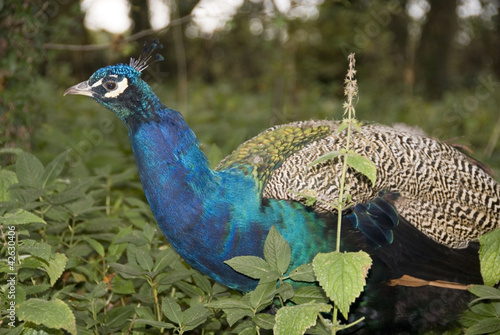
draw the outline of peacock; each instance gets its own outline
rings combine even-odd
[[[213,170],[200,147],[200,143],[179,112],[165,106],[141,77],[150,57],[142,57],[127,64],[116,64],[99,69],[87,80],[67,89],[64,94],[76,94],[90,97],[117,115],[126,125],[143,189],[159,227],[169,242],[186,262],[223,285],[244,292],[254,289],[258,282],[235,271],[223,262],[234,257],[250,255],[262,257],[265,238],[273,225],[291,246],[291,269],[310,262],[317,253],[335,251],[338,214],[342,216],[342,250],[365,250],[372,256],[374,263],[371,275],[373,282],[384,283],[406,276],[431,281],[445,281],[464,284],[481,283],[477,240],[480,235],[500,227],[500,186],[483,166],[452,146],[432,138],[412,128],[399,125],[391,127],[373,123],[365,124],[352,134],[351,147],[357,153],[368,158],[375,164],[377,173],[375,185],[357,171],[348,168],[346,176],[351,206],[340,214],[327,205],[338,201],[341,167],[339,160],[327,160],[312,165],[321,156],[344,147],[346,140],[345,131],[338,132],[341,122],[322,120],[299,121],[272,127],[243,143]],[[392,304],[393,324],[404,307]],[[313,194],[317,201],[308,203],[306,194]],[[436,288],[429,288],[429,295],[435,298]],[[385,285],[380,291],[395,289]],[[390,293],[392,298],[403,294],[398,293]],[[403,318],[408,322],[408,312]]]

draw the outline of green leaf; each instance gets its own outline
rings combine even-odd
[[[135,292],[134,286],[132,281],[130,280],[122,279],[124,278],[119,275],[117,275],[113,278],[112,283],[112,290],[114,293],[123,294],[134,294]]]
[[[127,228],[121,229],[120,230],[117,235],[113,238],[112,242],[108,249],[108,256],[109,261],[114,262],[118,260],[124,251],[126,249],[127,245],[126,243],[117,243],[117,240],[122,237],[128,235],[132,232],[133,228],[132,226],[128,226]]]
[[[499,331],[500,331],[500,318],[487,318],[489,319],[484,319],[473,325],[469,328],[467,330],[464,335],[471,335],[492,334]]]
[[[44,170],[42,163],[33,155],[26,152],[21,152],[17,157],[15,166],[18,180],[21,185],[29,186],[35,188],[42,188],[42,177]]]
[[[83,236],[82,238],[98,253],[101,257],[104,257],[105,253],[105,251],[103,245],[99,242],[98,241],[87,236]]]
[[[153,260],[148,251],[146,248],[137,248],[135,254],[136,259],[138,263],[143,269],[147,271],[151,271],[153,269],[154,265],[154,264]]]
[[[316,165],[323,162],[337,158],[339,156],[344,154],[344,152],[340,151],[331,151],[321,156],[308,165],[310,166],[309,167]]]
[[[368,254],[363,251],[346,253],[334,252],[326,254],[324,253],[317,254],[313,261],[313,266],[315,274],[321,286],[329,298],[333,300],[343,315],[347,319],[350,305],[361,293],[366,283],[366,276],[372,262]]]
[[[265,313],[258,313],[253,319],[253,320],[260,328],[269,330],[273,329],[273,328],[275,324],[275,317],[272,315]]]
[[[143,324],[151,326],[156,328],[160,328],[171,329],[176,328],[176,326],[170,323],[168,323],[157,321],[145,319],[135,319],[134,322],[136,324]]]
[[[0,169],[0,202],[6,202],[10,201],[10,195],[8,189],[11,185],[18,183],[17,176],[14,172],[3,169]]]
[[[105,317],[105,323],[107,327],[120,327],[120,328],[124,326],[128,319],[132,318],[135,312],[135,306],[131,305],[127,305],[125,306],[121,306],[112,308],[109,312],[108,310]]]
[[[69,150],[67,150],[59,155],[52,161],[47,165],[43,172],[41,179],[42,183],[42,187],[44,187],[51,182],[56,178],[59,176],[63,169],[65,164],[66,158],[69,152]]]
[[[313,301],[323,303],[328,303],[328,299],[325,294],[321,287],[313,286],[304,286],[298,288],[294,291],[294,295],[291,299],[294,303],[298,304],[302,304],[309,303]]]
[[[306,330],[316,324],[317,316],[320,312],[329,312],[332,307],[327,304],[307,304],[305,305],[300,305],[288,307],[284,307],[278,310],[276,317],[276,322],[274,328],[274,335],[300,335],[304,334]]]
[[[165,316],[171,321],[179,325],[183,323],[183,315],[181,308],[175,299],[171,297],[165,297],[162,301],[162,311]]]
[[[500,282],[500,229],[490,232],[479,237],[480,245],[480,252],[479,250],[481,272],[485,285],[492,286]]]
[[[23,209],[19,209],[13,213],[6,213],[0,218],[0,222],[5,225],[16,225],[32,223],[47,223],[43,219],[38,216]]]
[[[236,271],[254,279],[259,279],[265,276],[272,271],[269,263],[262,259],[258,257],[254,256],[238,256],[224,262]]]
[[[250,297],[250,302],[253,307],[258,310],[268,306],[273,300],[274,296],[276,292],[276,281],[266,281],[264,282],[260,282],[254,290],[248,294]]]
[[[292,271],[291,271],[289,275],[290,279],[295,280],[293,281],[310,282],[314,282],[316,281],[316,277],[315,277],[313,268],[312,263],[309,263],[301,265]]]
[[[28,239],[22,241],[20,245],[20,251],[29,253],[31,255],[44,260],[48,263],[52,255],[51,246],[46,243],[42,242],[38,242],[34,240]]]
[[[126,265],[115,263],[110,263],[109,265],[118,273],[125,278],[135,278],[140,276],[145,273],[140,268],[128,265]]]
[[[276,228],[272,226],[269,232],[265,242],[264,249],[264,255],[265,259],[270,265],[272,269],[277,271],[282,274],[286,273],[288,269],[291,259],[291,250],[287,241],[281,236]]]
[[[242,309],[251,311],[252,309],[249,303],[243,301],[238,299],[230,298],[221,298],[214,301],[212,301],[206,305],[207,307],[221,309],[225,310],[228,309],[228,310],[233,309]]]
[[[38,325],[43,325],[50,328],[59,329],[63,329],[72,334],[77,334],[75,317],[67,304],[59,299],[55,299],[51,301],[48,301],[36,298],[31,298],[20,304],[17,308],[17,315],[20,320],[34,323]]]
[[[468,291],[481,298],[496,299],[500,299],[500,289],[495,288],[493,287],[482,285],[471,285],[468,287]]]
[[[183,325],[187,326],[193,329],[205,322],[210,315],[212,315],[209,309],[198,303],[193,305],[187,309],[182,313],[183,321]]]
[[[49,276],[50,280],[50,285],[53,286],[60,277],[65,269],[68,260],[66,256],[66,255],[59,253],[55,253],[51,258],[47,264],[44,263],[43,267],[44,267]]]
[[[168,266],[172,264],[175,260],[179,259],[178,255],[173,248],[169,247],[169,248],[159,251],[159,252],[156,256],[154,267],[153,266],[153,271],[159,271],[163,270]]]
[[[284,282],[282,283],[281,283],[277,291],[278,291],[278,293],[284,301],[286,301],[292,298],[294,294],[293,285],[288,282]]]
[[[374,163],[369,159],[361,155],[349,153],[345,158],[347,164],[358,172],[362,174],[368,178],[371,182],[373,187],[376,182],[376,167]]]

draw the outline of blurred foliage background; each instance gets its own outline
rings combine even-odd
[[[207,34],[197,26],[193,10],[207,1],[164,1],[170,12],[171,24],[162,30],[152,30],[149,22],[147,2],[130,0],[131,29],[119,35],[86,29],[80,1],[56,0],[5,0],[0,2],[0,140],[3,146],[18,146],[37,153],[46,161],[68,148],[72,149],[75,168],[109,165],[120,169],[124,163],[132,165],[131,155],[117,155],[130,150],[124,127],[115,117],[87,98],[61,96],[66,88],[89,77],[96,69],[112,63],[125,62],[141,53],[143,42],[156,37],[163,43],[165,61],[153,65],[143,75],[167,106],[181,111],[204,144],[204,150],[216,161],[243,141],[271,125],[301,119],[341,119],[342,86],[348,52],[356,52],[360,98],[357,108],[359,119],[389,124],[401,122],[420,127],[430,135],[466,146],[474,151],[473,156],[498,170],[500,163],[498,144],[500,117],[498,112],[500,79],[500,21],[497,2],[492,0],[427,1],[423,0],[361,1],[310,1],[294,0],[284,10],[271,0],[248,0],[236,2],[234,15],[217,30]],[[218,7],[227,5],[226,1],[218,1]]]

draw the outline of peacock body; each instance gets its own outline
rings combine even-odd
[[[116,114],[126,125],[145,194],[161,230],[174,248],[192,266],[223,284],[241,291],[252,290],[258,282],[236,272],[223,262],[236,256],[251,255],[262,257],[264,241],[271,227],[275,226],[290,245],[292,253],[291,269],[308,262],[319,252],[328,252],[335,249],[337,212],[330,205],[338,200],[341,166],[337,159],[311,164],[320,156],[345,146],[345,133],[337,131],[340,123],[332,121],[305,121],[272,127],[244,143],[212,170],[195,135],[178,112],[164,106],[150,88],[140,77],[144,65],[136,62],[129,65],[120,64],[99,69],[88,80],[68,89],[65,94],[79,94],[89,96]],[[353,134],[351,145],[355,151],[373,161],[377,168],[377,180],[375,185],[359,173],[348,169],[347,177],[351,206],[342,214],[342,245],[345,250],[366,250],[371,254],[384,280],[398,278],[405,274],[428,280],[445,280],[469,284],[482,282],[479,271],[477,237],[500,226],[500,186],[486,171],[468,157],[449,145],[403,128],[369,124]],[[312,195],[318,200],[312,205],[305,201]]]

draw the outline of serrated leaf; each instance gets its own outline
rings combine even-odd
[[[178,255],[173,248],[166,248],[168,249],[161,250],[156,256],[155,263],[153,269],[153,271],[159,271],[163,270],[172,263],[180,257]]]
[[[473,335],[492,334],[496,332],[500,331],[500,318],[487,318],[489,319],[485,319],[481,320],[477,323],[468,328],[466,332],[465,331],[465,335]]]
[[[131,280],[127,280],[120,276],[121,275],[117,275],[113,277],[112,282],[112,290],[114,293],[123,294],[131,294],[135,293],[135,291],[133,283]]]
[[[369,159],[363,156],[356,154],[350,153],[345,158],[347,164],[358,172],[366,176],[371,182],[373,188],[376,182],[376,167],[374,163]]]
[[[44,187],[52,181],[59,176],[63,169],[65,164],[66,158],[69,152],[69,150],[67,150],[59,155],[46,166],[43,172],[41,179],[42,183],[42,187]]]
[[[264,260],[258,257],[254,256],[238,256],[224,262],[236,271],[254,279],[259,279],[265,276],[272,271],[270,265]]]
[[[288,282],[285,282],[281,283],[277,291],[277,292],[281,297],[284,300],[282,301],[286,301],[292,298],[294,294],[294,290],[292,284],[291,284]]]
[[[100,298],[104,296],[108,290],[109,285],[105,282],[101,282],[96,285],[95,285],[90,293],[90,296],[95,299]]]
[[[287,241],[281,236],[276,228],[272,226],[269,232],[265,242],[264,249],[264,257],[267,262],[271,267],[271,269],[275,270],[282,274],[286,273],[288,269],[291,259],[291,250],[289,245]]]
[[[5,225],[18,225],[32,223],[47,223],[43,219],[38,216],[23,209],[19,209],[13,213],[7,213],[0,217],[0,222]]]
[[[22,242],[20,246],[20,251],[23,251],[28,253],[31,255],[44,260],[48,263],[52,255],[51,248],[51,246],[46,243],[33,240],[29,239],[25,239],[27,240],[22,240]]]
[[[339,134],[341,132],[345,129],[347,128],[348,124],[345,119],[344,119],[340,126],[337,129],[335,133],[335,134]]]
[[[309,303],[313,301],[323,303],[327,303],[329,301],[321,287],[315,286],[304,286],[298,288],[294,291],[294,295],[291,299],[294,303],[298,304],[302,304]]]
[[[303,305],[300,305],[288,307],[284,307],[278,310],[276,317],[276,322],[274,328],[274,335],[303,335],[307,329],[315,325],[317,320],[317,315],[321,312],[328,312],[331,310],[331,306],[327,304],[307,304]]]
[[[249,317],[253,316],[253,311],[248,309],[234,308],[230,309],[223,310],[226,314],[226,319],[230,327],[233,327],[234,324],[244,318],[248,316]]]
[[[366,283],[366,275],[372,263],[371,259],[367,253],[361,251],[359,252],[340,253],[342,252],[323,253],[317,254],[313,261],[313,268],[316,276],[321,286],[329,298],[333,300],[346,319],[348,316],[349,306],[361,293]]]
[[[123,277],[126,278],[135,278],[140,276],[145,272],[141,269],[133,266],[120,264],[116,263],[110,263],[109,265],[118,273]]]
[[[183,319],[183,325],[184,325],[193,329],[206,321],[208,317],[213,314],[208,309],[201,304],[195,304],[190,307],[184,311],[182,315]]]
[[[111,310],[107,311],[105,318],[105,322],[106,326],[111,328],[115,327],[117,328],[121,327],[126,323],[128,319],[132,318],[135,312],[134,309],[135,306],[131,305],[127,305],[125,306],[121,306],[112,308]]]
[[[252,319],[260,328],[269,330],[273,329],[273,328],[275,324],[275,317],[276,316],[265,313],[259,313]]]
[[[136,324],[143,324],[151,326],[155,328],[160,328],[171,329],[176,328],[176,326],[170,323],[167,323],[153,320],[143,319],[135,319],[134,322]]]
[[[66,255],[59,253],[55,253],[50,259],[48,263],[44,263],[43,266],[49,276],[50,281],[50,285],[53,286],[60,277],[65,269],[66,265],[68,259],[67,259]]]
[[[18,181],[21,185],[29,186],[35,188],[42,188],[42,177],[44,170],[42,163],[33,155],[26,152],[21,152],[23,153],[18,154],[15,166],[17,175]]]
[[[102,257],[104,257],[105,253],[105,251],[103,245],[99,242],[98,241],[87,236],[83,236],[83,240],[84,240]]]
[[[154,262],[147,249],[143,248],[137,248],[136,251],[135,255],[137,262],[143,269],[147,271],[151,271],[152,270],[154,266]]]
[[[43,325],[49,328],[60,329],[62,328],[72,334],[77,334],[75,317],[67,304],[59,299],[56,299],[49,301],[36,298],[31,298],[20,304],[17,308],[17,315],[20,320],[31,322],[38,325]]]
[[[179,325],[181,325],[183,321],[183,315],[181,308],[175,299],[171,297],[165,297],[162,301],[162,311],[165,316],[171,321]]]
[[[18,182],[17,180],[17,176],[14,172],[3,169],[0,169],[0,202],[6,202],[10,201],[10,195],[8,189],[11,185],[13,185]]]
[[[290,279],[295,280],[293,281],[310,282],[314,282],[316,281],[316,277],[315,277],[313,268],[312,263],[306,263],[308,264],[303,264],[298,267],[292,271],[291,271],[289,275]]]
[[[260,310],[265,307],[269,305],[272,301],[276,292],[276,280],[272,281],[268,281],[260,282],[254,290],[248,294],[250,297],[250,303],[255,309]]]
[[[479,237],[480,245],[480,249],[479,253],[481,273],[485,284],[486,285],[492,286],[500,282],[500,229],[490,232]]]
[[[323,155],[316,159],[311,163],[310,162],[309,167],[313,166],[326,161],[335,159],[336,158],[339,156],[345,154],[341,151],[332,151]]]
[[[214,301],[212,301],[206,305],[207,307],[221,309],[225,310],[228,309],[245,309],[243,310],[251,311],[252,309],[248,302],[245,302],[241,300],[230,298],[221,298]]]

